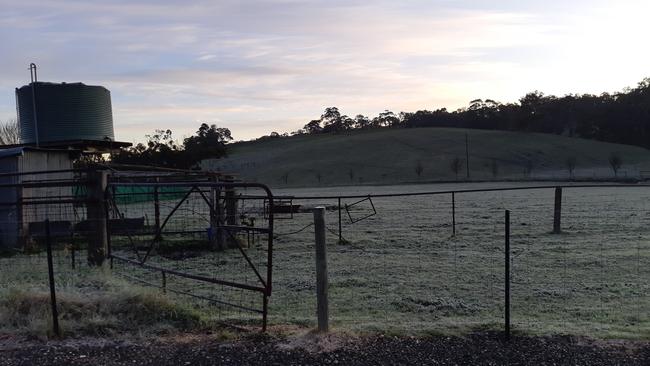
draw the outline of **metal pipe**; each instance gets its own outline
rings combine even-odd
[[[48,272],[50,292],[51,303],[51,307],[53,323],[53,331],[56,336],[60,336],[60,330],[58,320],[58,312],[56,298],[56,294],[54,276],[53,269],[52,248],[50,227],[50,223],[49,219],[45,220],[46,230],[46,244],[47,254]]]
[[[511,332],[510,327],[510,211],[506,209],[505,214],[505,267],[504,265],[505,271],[504,283],[505,291],[505,320],[505,334],[506,340],[510,339]]]
[[[454,237],[456,234],[456,229],[455,210],[455,194],[453,191],[452,194],[452,233]]]
[[[181,277],[209,283],[228,286],[238,288],[265,293],[267,288],[253,286],[229,281],[225,281],[203,276],[190,274],[174,270],[167,269],[157,266],[142,263],[131,259],[125,258],[112,254],[111,257],[118,260],[147,269],[158,271],[163,271],[169,274]]]
[[[372,198],[395,197],[417,196],[430,195],[439,195],[455,193],[459,194],[464,193],[492,192],[503,191],[533,190],[544,189],[553,189],[557,187],[570,189],[571,188],[650,188],[650,184],[588,184],[584,185],[556,185],[536,186],[514,187],[491,188],[483,189],[449,190],[443,191],[428,191],[408,193],[379,194],[371,195],[367,194],[361,195],[348,195],[326,196],[289,196],[295,200],[315,200],[350,199],[354,199],[371,197]],[[278,199],[283,199],[285,196],[277,196]]]
[[[37,147],[39,147],[39,142],[38,125],[37,121],[36,100],[36,96],[35,89],[37,81],[37,67],[35,63],[30,63],[29,69],[30,73],[31,83],[30,83],[32,95],[33,118],[34,118],[35,142]]]
[[[555,192],[554,209],[554,213],[553,234],[561,234],[561,217],[562,195],[562,187],[556,187]]]
[[[342,232],[342,220],[341,203],[341,199],[339,196],[338,201],[338,242],[340,245],[343,241]]]
[[[260,314],[264,311],[261,310],[239,305],[215,299],[210,297],[193,294],[189,292],[185,291],[178,290],[171,288],[167,288],[167,292],[184,295],[190,297],[199,299],[218,304],[224,305],[243,310]],[[156,288],[160,288],[160,285],[155,284],[145,280],[119,272],[114,272],[118,275],[131,280]]]
[[[74,269],[75,269],[76,265],[75,252],[74,242],[71,246],[71,268]]]
[[[313,212],[315,237],[316,259],[316,283],[318,332],[328,332],[329,328],[328,307],[328,283],[327,260],[326,248],[325,221],[325,207],[316,207]]]
[[[469,160],[469,156],[468,137],[468,133],[465,133],[465,138],[466,156],[466,177],[468,181],[470,177]]]

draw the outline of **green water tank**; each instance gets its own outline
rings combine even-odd
[[[80,83],[61,83],[35,82],[16,89],[16,102],[22,143],[36,143],[36,131],[38,131],[38,143],[47,142],[87,140],[114,140],[114,134],[110,93],[108,89],[101,86],[93,86]],[[35,96],[36,126],[34,116],[34,106],[32,102],[32,95]]]

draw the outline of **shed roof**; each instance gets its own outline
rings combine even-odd
[[[107,153],[118,150],[121,148],[132,146],[132,143],[107,140],[71,140],[67,141],[48,141],[42,142],[38,145],[44,148],[57,149],[69,149],[80,150],[86,152],[103,152]],[[5,148],[30,147],[36,148],[36,143],[19,143],[21,144],[8,145],[4,145]],[[0,148],[4,147],[0,144]]]
[[[58,149],[48,149],[38,148],[26,146],[20,147],[15,147],[4,149],[0,149],[0,158],[12,157],[17,156],[22,156],[25,151],[30,151],[51,152],[63,152],[71,154],[77,154],[80,152],[76,150]]]

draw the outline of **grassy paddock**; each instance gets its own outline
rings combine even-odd
[[[554,189],[543,190],[456,194],[457,236],[451,236],[451,199],[449,195],[373,199],[377,215],[355,224],[350,223],[344,211],[343,229],[344,243],[337,243],[338,216],[336,211],[327,211],[328,261],[330,277],[330,314],[335,327],[365,332],[378,330],[414,334],[434,332],[456,333],[478,328],[502,329],[504,288],[504,209],[512,210],[512,322],[515,331],[533,334],[576,334],[605,338],[650,338],[650,294],[646,283],[650,275],[649,211],[650,188],[620,188],[565,189],[563,204],[563,234],[552,234]],[[271,307],[274,321],[314,325],[315,291],[313,228],[297,234],[279,237],[275,244],[274,291]],[[388,193],[393,191],[447,189],[439,186],[349,188],[347,193]],[[311,223],[311,214],[299,214],[292,220],[277,220],[276,232],[292,232]],[[331,194],[334,189],[302,189],[289,192],[295,195]],[[308,205],[333,205],[335,201],[312,200],[293,203]],[[360,215],[369,212],[370,206],[362,204],[354,208],[353,214]],[[487,185],[473,184],[453,189],[474,188]]]
[[[244,180],[261,182],[274,187],[318,187],[369,184],[397,184],[411,182],[451,181],[466,178],[466,135],[469,141],[469,167],[471,180],[570,179],[566,160],[574,157],[576,162],[573,177],[583,179],[613,179],[614,175],[608,163],[609,154],[617,153],[625,164],[618,173],[620,178],[639,178],[639,170],[648,170],[650,152],[644,148],[548,134],[433,127],[431,128],[366,130],[337,135],[333,134],[304,135],[230,144],[228,158],[203,160],[202,168],[238,173]],[[450,166],[455,158],[460,159],[461,168],[457,176]]]

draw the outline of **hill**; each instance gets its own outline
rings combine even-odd
[[[229,158],[203,160],[201,168],[239,173],[243,179],[267,184],[274,187],[293,186],[325,186],[359,184],[390,184],[399,183],[462,180],[466,178],[465,138],[468,137],[470,180],[569,179],[568,159],[575,159],[574,177],[578,179],[609,179],[615,176],[608,162],[612,153],[618,155],[622,161],[618,177],[639,178],[646,167],[650,168],[650,149],[547,134],[450,128],[416,128],[412,129],[387,129],[355,131],[340,135],[331,134],[303,135],[285,138],[272,138],[229,145]],[[458,178],[451,166],[455,159],[461,160]]]

